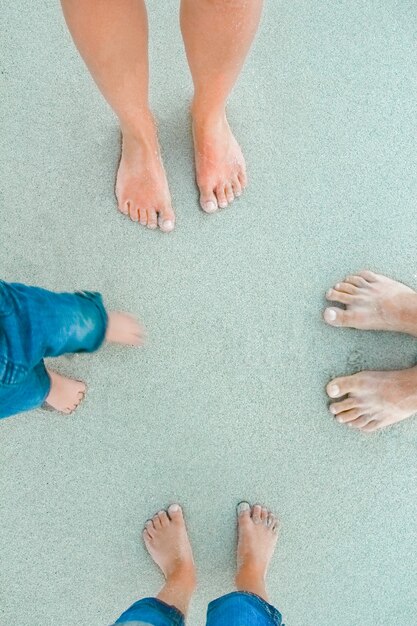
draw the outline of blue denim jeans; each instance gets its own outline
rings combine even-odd
[[[0,281],[0,419],[41,406],[45,400],[50,390],[50,379],[43,361],[44,357],[53,357],[68,353],[97,350],[104,340],[107,324],[107,316],[100,294],[91,292],[67,293],[54,293],[41,288]]]
[[[233,592],[216,599],[208,605],[206,626],[284,626],[281,615],[278,610],[256,595],[248,592]],[[155,598],[145,598],[133,604],[114,624],[133,626],[184,626],[185,622],[183,614],[176,608],[168,605]]]

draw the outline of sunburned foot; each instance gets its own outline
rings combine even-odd
[[[115,191],[119,210],[131,219],[151,229],[155,229],[159,226],[161,230],[168,232],[174,229],[175,221],[175,215],[172,207],[169,189],[160,153],[155,124],[151,115],[143,116],[140,129],[136,131],[126,129],[122,131],[122,154],[117,174],[116,187]]]
[[[229,126],[225,113],[213,117],[209,117],[200,113],[194,108],[192,112],[194,145],[195,151],[196,178],[200,193],[200,205],[205,212],[211,213],[220,208],[226,208],[233,200],[241,195],[247,183],[245,161],[240,148]]]
[[[346,377],[336,378],[327,385],[327,394],[334,399],[348,396],[344,399],[330,404],[330,410],[336,417],[337,421],[366,432],[371,432],[404,420],[417,412],[417,366],[409,369],[394,371],[365,371]]]
[[[145,332],[143,327],[139,323],[132,315],[122,312],[110,312],[108,316],[108,321],[106,333],[106,341],[110,343],[115,343],[124,345],[137,346],[143,345]]]
[[[257,594],[266,599],[266,594],[264,585],[268,567],[276,546],[278,534],[279,522],[276,516],[266,508],[259,505],[250,506],[247,502],[243,502],[238,505],[237,511],[238,531],[237,562],[237,571],[235,580],[237,589],[243,591],[249,591]]]
[[[75,411],[84,398],[86,391],[86,386],[83,382],[67,378],[59,374],[48,369],[48,373],[51,381],[50,391],[46,399],[46,403],[51,407],[57,411],[68,415]]]
[[[324,312],[324,318],[327,323],[334,326],[340,326],[366,330],[381,330],[403,332],[417,336],[417,293],[405,285],[384,276],[369,271],[365,271],[355,275],[347,277],[344,282],[336,284],[334,288],[329,290],[326,295],[327,299],[345,305],[345,310],[333,307],[326,308]]]
[[[178,504],[172,504],[167,511],[159,511],[152,519],[146,522],[143,537],[147,550],[166,578],[167,583],[173,583],[176,587],[189,590],[194,588],[196,575],[194,561],[182,511]]]

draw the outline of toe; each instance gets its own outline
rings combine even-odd
[[[358,276],[363,278],[368,282],[374,282],[378,281],[381,277],[380,275],[376,274],[375,273],[368,270],[364,270],[364,271],[359,272]]]
[[[351,311],[338,308],[334,307],[329,307],[325,309],[323,316],[324,320],[330,325],[337,327],[353,327],[355,323],[357,316]]]
[[[276,522],[276,518],[274,514],[270,513],[268,515],[267,522],[267,526],[270,528],[274,526]]]
[[[243,170],[239,172],[238,177],[239,183],[240,181],[241,189],[243,190],[246,188],[247,184],[247,175],[245,171]]]
[[[130,202],[129,207],[129,215],[131,220],[135,222],[138,222],[139,220],[139,213],[138,208],[135,204],[134,202]]]
[[[152,520],[147,520],[147,522],[145,524],[145,529],[149,536],[152,538],[155,536],[155,529]]]
[[[268,514],[268,510],[266,507],[262,507],[261,514],[261,522],[265,525],[267,525]]]
[[[362,276],[358,275],[351,275],[346,278],[345,282],[351,283],[357,287],[363,287],[367,286],[367,282]]]
[[[337,415],[336,420],[340,423],[349,423],[355,420],[360,417],[362,417],[363,410],[359,408],[355,408],[350,410],[342,412]]]
[[[218,208],[217,199],[213,191],[213,186],[207,187],[200,187],[200,205],[203,210],[207,213],[214,213]]]
[[[225,193],[227,201],[229,204],[233,202],[234,200],[234,195],[231,183],[230,183],[225,186]]]
[[[329,382],[326,388],[327,394],[332,398],[338,398],[343,396],[358,389],[359,384],[357,376],[355,374],[351,376],[337,378]]]
[[[158,224],[160,228],[163,232],[170,232],[174,229],[175,225],[175,215],[173,209],[170,207],[166,207],[158,210],[158,214],[159,212]]]
[[[217,197],[218,205],[221,208],[225,208],[228,206],[227,197],[226,199],[225,189],[224,185],[219,184],[216,188],[215,192]]]
[[[167,514],[166,511],[162,510],[158,512],[158,516],[162,527],[164,528],[168,526],[170,522]]]
[[[234,195],[237,198],[241,196],[242,192],[242,188],[239,180],[237,176],[235,176],[232,180],[232,187]]]
[[[147,210],[148,209],[140,207],[142,208],[139,208],[139,221],[141,225],[146,226],[147,224]]]
[[[251,508],[249,503],[245,501],[241,501],[237,506],[236,511],[237,515],[240,520],[245,519],[249,519],[251,514]]]
[[[373,432],[379,429],[381,426],[378,421],[372,420],[371,419],[361,430],[364,432]]]
[[[161,522],[159,517],[157,513],[152,519],[153,525],[155,529],[156,530],[160,530],[162,526],[161,523]]]
[[[119,211],[125,215],[129,215],[129,211],[130,201],[123,201],[125,202],[120,202],[118,205]]]
[[[353,295],[358,293],[359,292],[359,288],[354,285],[344,282],[340,282],[342,283],[337,283],[334,287],[335,291],[347,293]]]
[[[349,421],[349,425],[353,428],[362,429],[366,426],[372,421],[374,421],[372,417],[368,415],[362,415],[356,419],[352,421]]]
[[[254,505],[253,509],[252,510],[252,519],[254,524],[260,524],[261,520],[261,516],[262,508],[260,505]]]
[[[343,304],[349,304],[353,302],[354,298],[354,296],[348,293],[334,289],[333,288],[328,290],[326,294],[326,298],[330,301],[335,302],[339,302]]]
[[[174,522],[181,522],[183,519],[183,513],[181,508],[180,505],[179,505],[175,503],[169,506],[168,511],[169,518]]]
[[[357,399],[352,398],[348,398],[342,401],[330,404],[329,409],[332,414],[336,415],[344,411],[350,410],[354,408],[358,408],[358,403]]]
[[[153,230],[157,228],[157,214],[155,209],[152,208],[148,210],[148,217],[147,224],[149,229],[153,229]]]
[[[152,536],[151,536],[146,528],[145,528],[142,533],[143,540],[146,542],[144,543],[146,543],[152,540]]]

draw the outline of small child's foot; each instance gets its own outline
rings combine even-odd
[[[224,112],[217,116],[208,115],[200,111],[194,104],[192,108],[193,131],[195,154],[196,177],[200,193],[200,204],[203,210],[208,213],[214,212],[219,208],[225,208],[241,195],[247,183],[245,160],[241,150],[231,130]]]
[[[48,373],[51,381],[50,391],[46,399],[46,403],[55,410],[66,415],[73,413],[85,397],[86,389],[86,385],[81,381],[70,379],[48,369]]]
[[[191,548],[181,507],[177,504],[172,504],[167,511],[161,510],[150,520],[146,521],[143,537],[147,549],[151,557],[161,570],[167,581],[176,579],[177,583],[181,581],[188,586],[195,586],[195,567]]]
[[[368,271],[363,271],[356,275],[348,276],[345,281],[337,284],[327,292],[326,299],[345,305],[345,309],[337,308],[326,308],[324,312],[324,320],[331,325],[341,327],[350,327],[365,330],[379,330],[403,332],[417,336],[417,293],[406,285],[381,275]]]
[[[110,343],[114,343],[133,346],[141,346],[144,342],[144,329],[138,321],[130,314],[122,312],[110,312],[108,315],[108,321],[106,335],[106,341]]]
[[[276,546],[278,534],[279,524],[278,518],[266,508],[259,505],[250,506],[247,502],[241,502],[237,507],[238,532],[236,587],[240,591],[248,591],[256,594],[267,600],[265,582],[268,567]]]

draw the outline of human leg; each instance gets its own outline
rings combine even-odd
[[[195,91],[191,110],[192,114],[197,183],[200,191],[200,205],[207,212],[213,212],[219,207],[224,208],[241,194],[246,185],[246,165],[241,151],[228,124],[225,111],[227,99],[238,77],[258,27],[262,8],[263,0],[181,0],[181,26],[188,60],[194,84]]]
[[[159,224],[162,230],[169,231],[174,228],[175,217],[160,152],[155,123],[148,103],[148,27],[146,7],[143,0],[61,0],[66,21],[77,47],[100,90],[118,117],[122,133],[122,153],[116,180],[116,193],[119,210],[133,220],[154,229]]]

